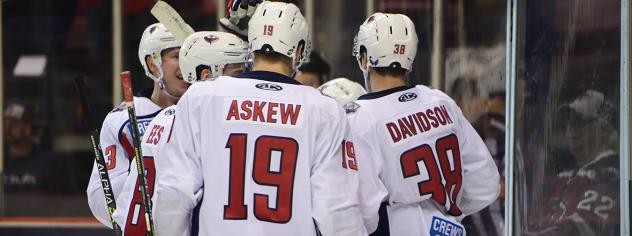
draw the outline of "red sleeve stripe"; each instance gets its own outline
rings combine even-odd
[[[124,149],[127,154],[129,162],[130,161],[132,161],[135,156],[134,148],[125,134],[126,133],[121,133],[120,136],[121,134],[120,140],[122,145]]]

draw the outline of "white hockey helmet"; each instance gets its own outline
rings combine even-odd
[[[358,99],[362,95],[366,94],[366,91],[361,84],[350,80],[346,78],[336,78],[325,83],[317,89],[324,95],[333,98],[342,106],[343,106]]]
[[[357,58],[360,69],[364,72],[366,81],[368,73],[361,63],[361,52],[366,51],[368,58],[367,67],[382,67],[401,68],[412,72],[412,66],[417,50],[418,39],[414,24],[406,15],[398,14],[375,13],[368,18],[360,27],[357,35],[354,40],[353,56]]]
[[[162,23],[156,23],[147,27],[143,33],[141,39],[139,46],[138,55],[141,64],[147,76],[157,82],[161,80],[163,76],[161,65],[162,64],[161,53],[165,49],[181,47],[174,35],[170,33]],[[159,75],[158,77],[152,74],[146,62],[146,57],[148,56],[152,57],[153,61],[159,70]]]
[[[273,51],[291,58],[294,71],[304,62],[306,61],[311,50],[311,43],[309,40],[309,31],[307,22],[297,6],[291,3],[275,2],[266,1],[260,4],[256,11],[249,22],[248,33],[248,38],[250,45],[250,52],[261,50],[268,51]],[[301,41],[304,45],[301,61],[297,63],[295,53]]]
[[[188,36],[183,44],[179,53],[179,63],[183,78],[187,82],[192,83],[198,80],[197,69],[200,66],[207,66],[211,71],[211,80],[223,75],[225,65],[239,63],[248,63],[249,55],[248,44],[235,35],[229,33],[216,31],[200,31],[192,34]]]

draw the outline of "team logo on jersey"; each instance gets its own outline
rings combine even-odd
[[[360,107],[360,105],[354,102],[352,102],[345,104],[343,107],[346,113],[348,114],[356,112]]]
[[[267,83],[259,83],[261,84],[256,84],[255,87],[259,89],[273,91],[279,91],[283,89],[281,86],[275,84]]]
[[[465,232],[462,226],[458,224],[445,219],[440,218],[435,216],[433,216],[433,217],[430,230],[430,235],[447,236],[460,236],[465,235]]]
[[[207,35],[209,36],[205,36],[204,39],[206,41],[210,44],[212,44],[220,39],[219,38],[219,37],[215,35]]]
[[[167,115],[171,115],[175,114],[175,109],[169,109],[167,110],[166,110],[164,114]]]
[[[409,92],[401,95],[398,99],[401,102],[407,102],[416,99],[418,97],[417,94],[410,92]]]

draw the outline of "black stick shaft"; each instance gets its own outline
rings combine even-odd
[[[94,124],[92,119],[92,115],[85,91],[84,81],[82,77],[75,77],[75,83],[79,98],[81,103],[89,133],[94,154],[95,154],[95,161],[97,165],[105,198],[107,205],[108,211],[115,235],[118,236],[122,235],[121,229],[111,216],[116,209],[116,204],[109,176],[106,168],[106,164],[103,155],[102,150],[100,147],[99,131]]]

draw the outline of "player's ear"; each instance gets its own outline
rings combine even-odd
[[[367,64],[368,64],[367,53],[365,52],[361,52],[361,65],[364,69],[368,69]]]
[[[298,65],[303,58],[303,53],[305,49],[305,43],[304,41],[300,41],[298,45],[297,49],[295,53],[296,62],[294,63],[298,63],[295,65]]]
[[[157,77],[160,75],[159,72],[158,68],[154,62],[153,58],[150,56],[146,56],[145,59],[147,65],[151,73],[152,74]]]
[[[209,69],[203,69],[200,74],[199,80],[203,81],[208,80],[210,79],[211,75],[211,73]]]

